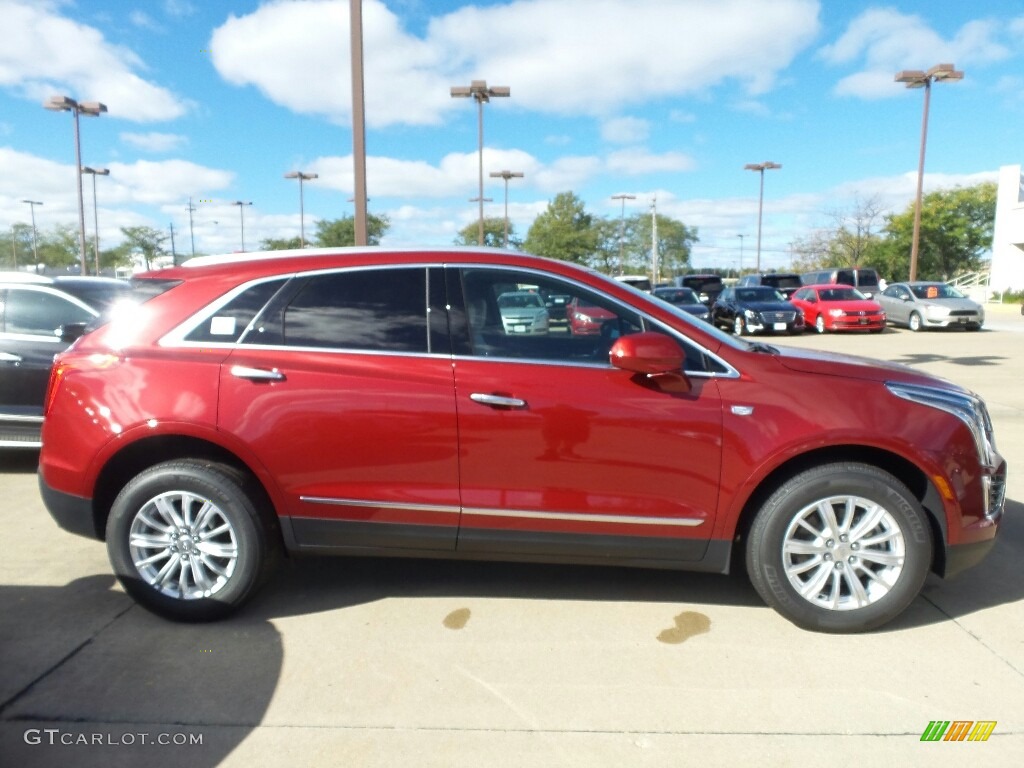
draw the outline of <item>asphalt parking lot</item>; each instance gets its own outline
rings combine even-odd
[[[860,636],[830,636],[800,631],[764,605],[743,578],[640,570],[425,561],[312,559],[290,563],[242,614],[218,624],[189,626],[168,623],[135,606],[113,581],[103,545],[59,531],[40,503],[32,455],[0,454],[2,557],[0,565],[0,766],[152,766],[523,766],[956,765],[1018,765],[1024,747],[1024,319],[1016,308],[993,308],[984,331],[781,337],[771,342],[839,351],[906,363],[965,385],[986,398],[1010,472],[1006,520],[1001,538],[986,562],[946,583],[932,576],[911,609],[882,631]],[[995,721],[991,737],[985,742],[921,742],[922,732],[936,721]]]

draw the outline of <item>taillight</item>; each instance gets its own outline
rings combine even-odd
[[[111,354],[98,353],[86,355],[70,355],[59,357],[52,368],[51,371],[44,402],[44,417],[49,413],[51,406],[63,380],[70,374],[76,371],[87,370],[99,370],[110,367],[118,362],[118,356]]]

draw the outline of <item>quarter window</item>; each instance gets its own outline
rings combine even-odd
[[[235,343],[260,311],[287,280],[271,280],[250,286],[225,304],[185,337],[189,341],[207,343]]]
[[[426,268],[356,270],[311,276],[304,281],[276,319],[269,318],[245,338],[246,342],[283,344],[298,347],[331,348],[385,352],[428,353],[427,296]]]

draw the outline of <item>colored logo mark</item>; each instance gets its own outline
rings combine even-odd
[[[920,741],[987,741],[994,730],[998,721],[930,721],[921,736]]]

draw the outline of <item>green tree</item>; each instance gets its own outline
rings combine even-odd
[[[505,221],[503,217],[484,217],[484,246],[500,248],[504,247],[504,233]],[[457,245],[474,246],[479,244],[479,222],[475,220],[461,229],[453,242]],[[515,233],[514,225],[509,222],[509,248],[520,248],[523,241]]]
[[[980,270],[983,265],[983,255],[991,245],[994,223],[997,185],[988,182],[977,185],[937,191],[925,195],[922,202],[917,275],[919,279],[950,279],[960,273]],[[912,202],[904,212],[887,216],[884,242],[872,252],[869,265],[894,279],[900,279],[909,274],[909,265],[912,242],[914,207]]]
[[[0,233],[0,266],[5,269],[13,269],[34,264],[35,260],[33,252],[32,229],[30,225],[22,223],[14,223],[9,232]]]
[[[268,238],[260,242],[260,250],[282,250],[297,249],[301,248],[301,237],[294,237],[292,238]]]
[[[697,229],[688,227],[682,221],[657,213],[658,257],[660,275],[655,277],[655,283],[665,274],[674,275],[685,273],[689,265],[692,245],[698,241]],[[637,214],[631,230],[633,241],[630,251],[630,267],[639,272],[650,272],[653,225],[650,214]]]
[[[584,264],[589,263],[593,258],[599,242],[600,231],[595,225],[594,217],[585,211],[584,202],[571,192],[560,193],[549,203],[548,208],[535,219],[528,232],[523,248],[531,253],[552,258]]]
[[[146,270],[153,269],[153,262],[160,257],[168,255],[168,251],[162,246],[169,236],[155,228],[143,226],[134,227],[122,227],[121,231],[125,238],[124,242],[130,252],[139,252],[142,256]]]
[[[61,224],[39,234],[38,241],[39,261],[49,267],[65,268],[80,265],[79,231],[76,226],[68,224]]]
[[[313,242],[319,247],[338,247],[353,246],[355,242],[355,221],[354,216],[346,216],[339,219],[329,220],[322,219],[316,222],[316,232]],[[378,215],[367,213],[367,235],[368,245],[379,245],[381,237],[386,234],[391,225],[387,215]]]

